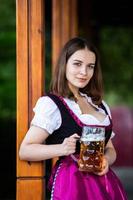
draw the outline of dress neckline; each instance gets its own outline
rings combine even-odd
[[[76,122],[80,127],[86,126],[97,127],[106,127],[107,130],[111,128],[110,127],[112,123],[111,124],[111,120],[108,114],[107,117],[109,117],[110,123],[110,124],[106,126],[107,125],[91,125],[83,123],[76,115],[73,111],[74,110],[71,110],[67,104],[62,96],[57,96],[62,102],[70,114]],[[106,117],[104,120],[107,119]],[[91,115],[92,117],[94,116],[92,115]],[[87,114],[82,114],[85,115]]]
[[[74,101],[67,98],[67,100],[73,101],[72,102],[73,104],[77,109],[79,113],[78,113],[81,117],[84,116],[88,116],[92,118],[98,122],[99,123],[103,123],[109,118],[108,114],[106,114],[103,120],[99,120],[97,117],[92,114],[88,113],[82,113],[82,112],[79,105],[77,105],[79,104]],[[91,101],[90,97],[87,98],[87,95],[86,95],[82,93],[80,94],[86,98],[88,103],[92,105],[96,110],[100,110],[98,109],[100,108]],[[62,100],[64,100],[66,105],[67,105],[68,109],[71,109],[72,110],[64,99]]]
[[[94,119],[100,123],[104,123],[109,117],[108,115],[105,116],[103,120],[100,120],[93,115],[91,114],[81,114],[81,116],[88,116]]]

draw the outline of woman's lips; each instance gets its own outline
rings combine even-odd
[[[88,79],[85,78],[77,78],[80,82],[84,82]]]

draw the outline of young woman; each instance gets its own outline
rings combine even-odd
[[[28,161],[39,161],[59,157],[59,159],[53,169],[49,183],[49,187],[51,190],[51,199],[56,200],[98,200],[126,200],[127,198],[121,182],[111,169],[110,166],[116,161],[116,152],[111,140],[114,135],[112,128],[112,123],[110,109],[103,99],[102,78],[98,54],[96,48],[88,41],[82,38],[76,37],[67,42],[61,52],[52,81],[50,93],[44,96],[39,98],[34,109],[35,114],[31,122],[31,125],[26,135],[21,144],[19,153],[20,159]],[[78,166],[79,152],[78,139],[80,138],[83,126],[88,126],[105,127],[105,147],[101,171],[92,173],[88,172],[80,171]]]

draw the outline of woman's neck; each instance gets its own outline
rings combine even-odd
[[[74,97],[78,99],[81,95],[80,96],[79,88],[77,88],[73,86],[70,84],[68,84],[69,88],[73,94]]]

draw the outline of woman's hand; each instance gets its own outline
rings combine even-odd
[[[76,149],[76,142],[78,138],[79,140],[80,136],[79,135],[75,133],[74,135],[73,133],[73,135],[69,137],[64,139],[63,143],[61,144],[63,155],[69,155],[75,153]]]
[[[102,171],[100,172],[95,172],[95,174],[101,176],[106,174],[109,170],[109,164],[107,159],[106,156],[103,156],[102,167]]]
[[[101,172],[95,173],[96,174],[100,176],[105,175],[109,170],[109,166],[113,164],[115,162],[116,158],[116,152],[113,144],[111,140],[112,139],[110,139],[107,144],[105,149],[105,153],[103,157],[102,170]]]

